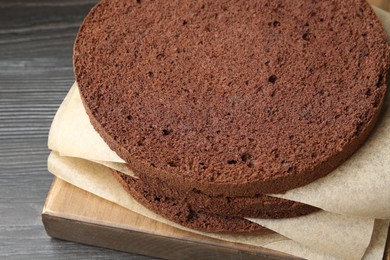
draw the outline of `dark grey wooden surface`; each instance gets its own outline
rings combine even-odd
[[[46,235],[40,215],[46,196],[51,184],[52,176],[47,170],[46,162],[48,154],[47,137],[50,125],[55,112],[74,80],[72,65],[72,46],[79,26],[83,19],[95,2],[91,0],[70,0],[62,1],[40,0],[0,0],[0,259],[149,259],[144,257],[52,239]]]

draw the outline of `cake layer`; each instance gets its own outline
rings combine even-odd
[[[224,198],[211,198],[206,195],[195,193],[183,194],[168,188],[155,179],[155,184],[149,185],[145,184],[141,179],[135,179],[122,173],[112,170],[113,174],[119,181],[127,192],[145,206],[160,215],[184,226],[200,230],[211,232],[258,232],[263,230],[262,227],[247,220],[243,217],[274,218],[296,217],[317,211],[317,208],[302,204],[280,199],[263,196],[263,198],[231,198],[229,201]]]
[[[114,175],[122,185],[125,190],[135,199],[146,207],[165,218],[189,228],[209,232],[222,233],[231,233],[229,232],[240,233],[254,232],[258,233],[273,232],[257,224],[251,222],[243,218],[235,217],[223,216],[195,210],[182,200],[179,200],[161,195],[148,190],[136,185],[136,180],[128,176],[115,171],[112,171]]]
[[[126,174],[121,174],[122,178],[130,185],[134,186],[133,188],[139,191],[144,190],[154,194],[160,195],[181,201],[195,210],[217,215],[247,218],[273,218],[271,219],[296,217],[308,214],[319,210],[318,208],[298,202],[272,197],[265,195],[258,195],[250,197],[211,196],[203,193],[199,190],[195,189],[191,191],[186,191],[180,190],[180,187],[170,186],[170,183],[158,178],[153,178],[149,176],[136,174],[139,179],[135,180]]]
[[[75,73],[85,107],[95,128],[112,149],[116,152],[134,169],[187,191],[198,190],[205,194],[236,197],[270,193],[278,193],[307,184],[327,174],[350,156],[364,141],[373,127],[381,108],[386,87],[385,83],[389,52],[384,31],[372,9],[365,0],[329,1],[295,0],[287,2],[279,0],[235,1],[147,1],[103,0],[93,8],[81,27],[74,47],[74,61]]]

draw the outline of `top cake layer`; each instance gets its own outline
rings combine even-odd
[[[311,0],[205,1],[145,1],[104,0],[93,9],[84,21],[75,43],[74,58],[75,73],[84,104],[94,126],[111,148],[139,172],[171,181],[172,185],[186,189],[198,189],[205,193],[238,196],[282,192],[308,183],[327,174],[355,151],[368,135],[378,116],[386,88],[385,82],[389,52],[384,31],[370,6],[363,0],[340,1],[336,0],[318,1]]]

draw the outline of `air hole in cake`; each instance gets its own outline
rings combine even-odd
[[[197,189],[193,188],[195,189],[192,189],[193,192],[197,194],[201,194],[201,191]]]
[[[159,197],[156,197],[155,196],[154,201],[159,202],[161,201]]]
[[[171,132],[172,131],[168,129],[164,129],[162,132],[164,136],[168,136]]]
[[[302,38],[306,41],[309,41],[310,39],[310,34],[308,33],[304,33],[306,34],[303,34]]]
[[[207,169],[207,166],[202,162],[200,162],[199,165],[201,170],[203,170]]]
[[[377,96],[374,101],[373,103],[373,107],[375,108],[378,107],[380,101],[380,97],[378,96]]]
[[[188,210],[187,221],[190,221],[196,217],[196,212],[190,207],[192,206],[188,206]]]
[[[255,168],[255,166],[256,166],[254,161],[251,161],[246,165],[250,168]]]
[[[227,163],[231,165],[233,165],[237,163],[237,161],[235,160],[228,160]]]
[[[156,59],[160,60],[164,58],[166,56],[162,53],[160,53],[156,55]]]
[[[154,74],[151,70],[150,72],[149,70],[148,75],[150,78],[154,76]]]
[[[271,75],[268,80],[270,83],[275,84],[276,80],[277,80],[277,76],[275,75]]]
[[[247,162],[251,157],[251,155],[247,152],[246,152],[241,155],[241,159],[243,162]]]
[[[127,118],[128,120],[132,120],[134,118],[130,115],[128,115]]]
[[[183,20],[182,24],[185,26],[187,23],[187,21],[185,20]]]
[[[271,116],[275,114],[276,110],[276,109],[272,107],[269,107],[265,109],[265,113],[267,116]]]
[[[280,153],[278,149],[273,149],[271,152],[271,153],[277,160],[279,157]]]
[[[384,76],[382,75],[381,74],[378,78],[377,84],[377,88],[380,88],[382,85],[384,80]]]
[[[139,4],[141,3],[141,0],[136,0],[136,3]]]
[[[361,131],[364,124],[362,123],[364,122],[360,122],[358,123],[357,124],[355,130],[354,136],[355,135],[359,135],[359,134]]]
[[[167,163],[169,165],[167,166],[174,167],[178,167],[178,163],[176,162],[171,161]]]

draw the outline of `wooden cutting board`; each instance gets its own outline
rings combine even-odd
[[[42,214],[42,219],[48,235],[57,238],[97,246],[133,253],[169,259],[279,259],[299,259],[283,253],[263,248],[218,240],[180,230],[162,223],[149,219],[103,199],[69,184],[59,179],[55,178],[45,204]],[[390,260],[390,235],[387,241],[384,259]]]
[[[138,254],[170,259],[256,259],[260,257],[268,259],[299,259],[289,255],[271,250],[242,244],[227,242],[184,231],[142,216],[131,211],[78,188],[55,177],[47,198],[42,214],[42,219],[46,230],[49,236],[56,238]]]

